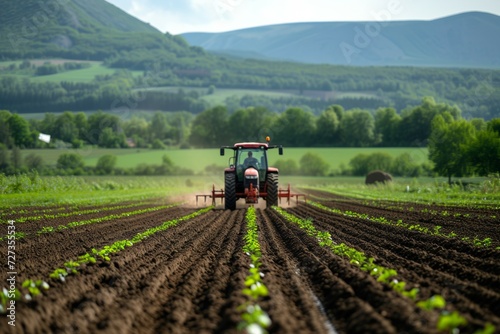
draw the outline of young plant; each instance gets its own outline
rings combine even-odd
[[[50,289],[49,288],[49,284],[46,282],[42,280],[37,280],[27,279],[22,283],[22,287],[27,289],[28,293],[24,296],[26,300],[30,300],[34,297],[38,296],[41,292],[41,289],[46,290]]]
[[[266,329],[270,326],[271,320],[267,314],[257,303],[260,298],[268,296],[268,290],[262,281],[263,274],[259,269],[261,265],[260,259],[261,257],[261,252],[258,240],[258,230],[256,213],[254,207],[250,207],[247,211],[246,216],[247,228],[247,232],[244,238],[245,242],[243,250],[250,257],[251,261],[249,272],[245,280],[245,287],[241,292],[251,299],[238,307],[242,314],[241,316],[242,320],[238,325],[238,329],[244,330],[248,333],[267,333]]]
[[[443,331],[450,333],[459,333],[459,327],[467,325],[467,320],[456,311],[450,313],[443,311],[440,316],[438,321],[437,328],[438,330]]]

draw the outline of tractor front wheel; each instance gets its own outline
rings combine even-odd
[[[235,174],[225,174],[225,190],[224,194],[225,198],[225,209],[234,210],[235,210],[236,206],[236,183]]]
[[[277,206],[278,204],[278,174],[270,174],[268,175],[267,184],[267,192],[266,203],[266,207]]]

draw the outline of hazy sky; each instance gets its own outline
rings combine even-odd
[[[132,15],[154,26],[161,31],[176,34],[188,32],[219,32],[251,27],[281,23],[317,21],[400,20],[416,19],[421,20],[428,20],[469,11],[481,11],[500,15],[500,0],[350,0],[201,0],[106,0]]]

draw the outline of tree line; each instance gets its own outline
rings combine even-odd
[[[19,114],[4,111],[0,112],[0,142],[10,148],[16,146],[23,148],[54,147],[60,141],[77,148],[87,145],[108,148],[123,148],[127,147],[160,148],[164,146],[202,147],[216,147],[239,141],[259,141],[269,134],[274,141],[289,147],[389,147],[426,146],[430,133],[432,120],[437,115],[448,113],[455,121],[461,118],[460,108],[443,103],[436,103],[432,97],[425,97],[418,106],[405,109],[398,113],[394,108],[387,107],[379,108],[374,112],[357,108],[346,110],[340,105],[330,105],[318,115],[298,107],[289,107],[281,113],[274,112],[264,107],[247,107],[231,112],[224,105],[207,109],[197,115],[187,112],[156,112],[149,119],[136,117],[126,120],[119,117],[120,113],[106,113],[101,111],[89,114],[81,112],[74,113],[68,111],[58,115],[49,112],[40,120],[32,119],[28,121]],[[48,145],[37,140],[39,133],[50,134],[55,141]],[[487,122],[481,119],[472,120],[478,127]]]
[[[18,114],[0,110],[0,148],[4,150],[18,148],[70,147],[80,148],[88,145],[107,148],[125,148],[132,147],[161,149],[170,146],[185,148],[194,147],[216,147],[243,141],[260,141],[267,136],[271,136],[273,142],[292,147],[429,147],[429,158],[435,165],[434,169],[441,175],[451,176],[484,175],[500,171],[500,118],[487,121],[478,118],[466,120],[461,117],[461,111],[458,107],[436,102],[432,97],[426,97],[416,106],[397,112],[392,108],[379,108],[375,112],[359,109],[344,110],[343,106],[335,105],[330,106],[317,116],[298,107],[291,107],[279,114],[262,107],[249,107],[230,113],[224,105],[210,108],[196,115],[186,112],[165,113],[156,111],[149,119],[136,117],[126,120],[109,113],[99,112],[91,114],[66,112],[59,115],[47,114],[40,120],[27,120]],[[398,165],[403,166],[406,162],[392,163],[386,158],[373,159],[371,164],[388,169]],[[349,173],[356,175],[366,172],[358,165],[367,165],[361,157],[350,164]],[[48,144],[38,139],[40,133],[52,135],[52,141]],[[403,172],[408,175],[419,175],[431,169],[425,166],[413,172]],[[3,152],[4,166],[8,159]],[[374,164],[385,159],[384,163]],[[409,170],[419,167],[410,166]]]
[[[431,133],[433,119],[439,115],[453,121],[461,120],[471,124],[477,131],[486,127],[488,121],[478,118],[462,120],[460,108],[444,103],[438,103],[431,97],[424,97],[420,104],[397,112],[393,107],[379,107],[375,112],[357,108],[346,110],[341,105],[330,105],[318,115],[298,107],[289,107],[281,113],[274,112],[264,107],[247,107],[231,112],[224,106],[209,108],[196,115],[188,112],[157,112],[144,117],[135,116],[129,119],[122,119],[119,113],[106,113],[101,111],[87,114],[82,112],[75,113],[67,111],[60,114],[48,113],[40,120],[32,119],[28,120],[18,114],[0,110],[0,142],[10,148],[16,146],[22,148],[55,147],[62,143],[78,149],[86,145],[107,148],[124,148],[129,147],[152,148],[161,148],[167,146],[190,147],[216,147],[242,141],[260,141],[268,135],[276,142],[289,147],[426,147]],[[38,141],[38,133],[50,134],[53,139],[51,145]]]

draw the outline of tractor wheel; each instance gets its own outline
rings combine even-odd
[[[224,194],[225,198],[225,209],[234,210],[235,210],[236,206],[236,187],[235,174],[225,174],[225,190]]]
[[[278,174],[270,174],[268,175],[267,186],[267,190],[266,207],[277,206],[278,204]]]

